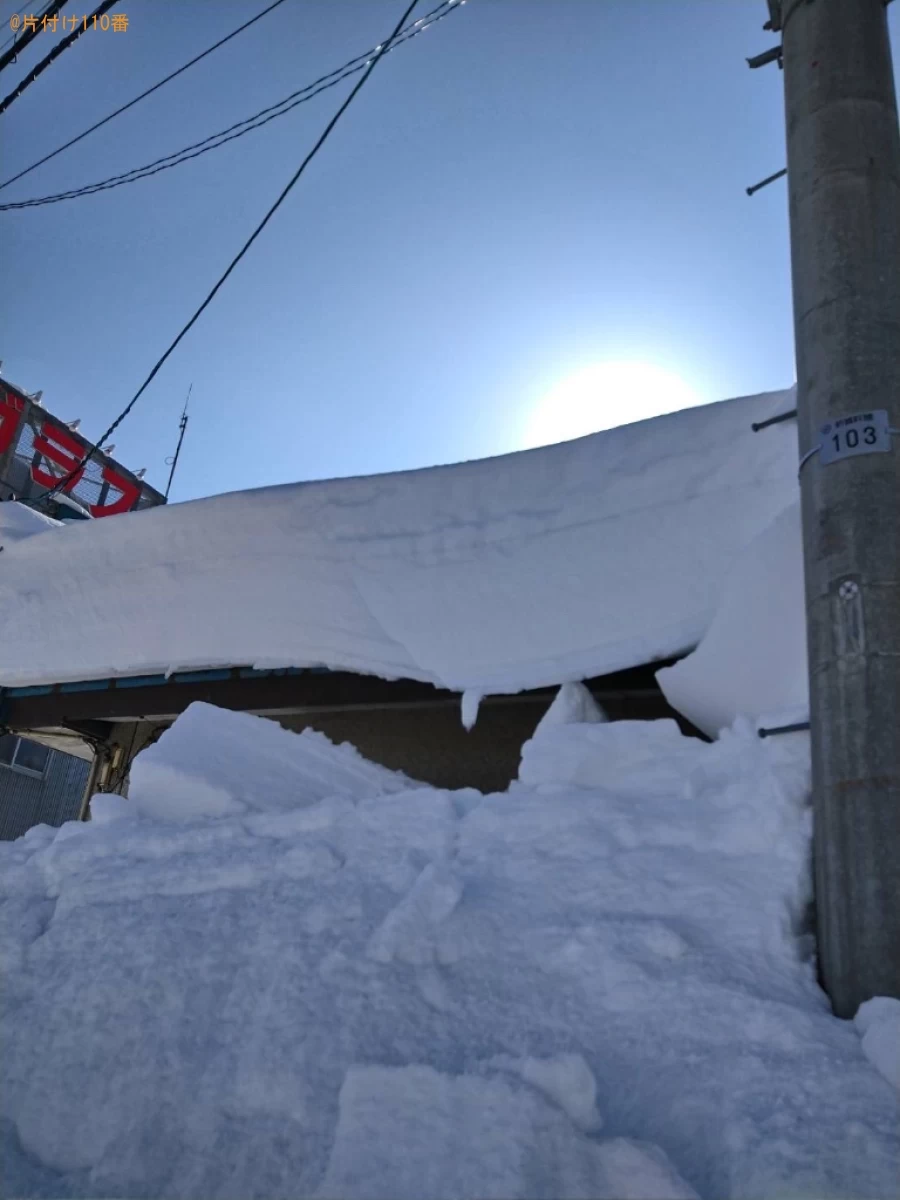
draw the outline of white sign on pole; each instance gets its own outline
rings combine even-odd
[[[819,463],[826,465],[853,456],[864,454],[890,452],[892,448],[889,414],[886,410],[874,410],[867,412],[849,415],[821,426]]]

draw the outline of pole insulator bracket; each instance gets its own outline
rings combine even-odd
[[[745,189],[748,196],[752,196],[756,192],[783,177],[787,175],[787,167],[766,178],[754,185]]]
[[[782,45],[780,44],[755,56],[746,59],[748,66],[752,69],[758,69],[772,62],[778,62],[779,69],[783,69],[782,52]]]
[[[772,425],[781,423],[797,416],[797,408],[775,416],[761,422],[756,423],[752,423],[751,428],[753,432],[757,432]]]
[[[807,721],[778,727],[762,728],[758,729],[758,737],[763,738],[783,734],[795,732],[806,731],[810,729],[810,722]]]

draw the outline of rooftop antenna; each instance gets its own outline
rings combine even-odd
[[[192,388],[192,382],[189,388],[179,426],[179,436],[174,456],[165,460],[166,464],[171,466],[171,470],[165,492],[165,498],[168,499],[170,489],[189,418],[188,417],[188,404]]]

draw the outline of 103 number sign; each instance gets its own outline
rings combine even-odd
[[[868,412],[850,415],[821,426],[820,462],[825,465],[853,456],[862,454],[890,452],[892,448],[889,416],[887,410],[873,410]]]

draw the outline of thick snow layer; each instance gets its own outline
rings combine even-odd
[[[868,1061],[854,1024],[835,1019],[816,984],[804,927],[809,858],[808,747],[803,738],[762,741],[742,722],[712,745],[681,737],[673,723],[547,723],[527,751],[553,792],[515,783],[505,795],[398,785],[373,767],[371,792],[359,788],[358,760],[316,738],[296,737],[293,752],[275,745],[258,718],[198,710],[179,720],[195,742],[174,730],[145,756],[173,773],[175,798],[190,810],[188,778],[245,805],[234,815],[204,815],[205,801],[180,818],[160,803],[133,801],[94,799],[94,822],[33,830],[0,848],[0,1045],[0,1194],[24,1197],[378,1197],[633,1197],[895,1197],[900,1134],[897,1093]],[[269,804],[257,785],[264,771],[277,794]]]
[[[62,527],[62,523],[44,515],[18,502],[7,501],[0,503],[0,546],[5,550],[15,543],[51,529]]]
[[[698,649],[675,665],[657,672],[657,679],[670,704],[710,737],[731,725],[739,715],[774,725],[808,719],[808,690],[802,542],[799,502],[790,506],[741,553],[725,585],[722,601]]]
[[[0,583],[0,685],[22,685],[215,666],[299,667],[313,665],[422,680],[471,693],[509,692],[589,677],[687,651],[699,642],[718,606],[725,580],[742,548],[796,498],[796,430],[788,423],[753,434],[751,424],[793,407],[792,392],[779,392],[695,408],[538,450],[429,470],[268,488],[147,510],[74,526],[61,539],[30,539],[5,551]]]

